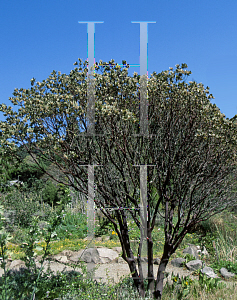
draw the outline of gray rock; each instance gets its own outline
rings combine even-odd
[[[76,262],[79,260],[83,261],[87,263],[96,263],[94,264],[100,263],[104,264],[105,263],[115,262],[117,259],[119,255],[117,251],[103,247],[93,248],[83,249],[78,252],[78,254],[70,257],[70,260]]]
[[[56,260],[59,262],[64,263],[68,263],[69,261],[67,257],[68,256],[57,254],[59,255],[55,255],[54,258]]]
[[[200,269],[202,266],[202,261],[200,260],[193,260],[189,262],[186,264],[187,269],[193,271]]]
[[[12,261],[9,267],[11,269],[15,269],[19,270],[20,268],[25,267],[25,262],[21,260],[16,260]]]
[[[176,258],[172,260],[171,263],[174,267],[182,267],[184,263],[186,260],[183,258]]]
[[[44,261],[43,266],[43,272],[45,272],[49,266],[55,275],[57,272],[61,273],[65,271],[72,271],[75,269],[73,268],[65,265],[61,263],[53,261]],[[75,271],[82,273],[82,270],[76,266]],[[38,268],[42,267],[40,266],[42,265],[38,262],[36,262],[37,269]]]
[[[231,278],[235,276],[235,274],[230,272],[225,268],[222,268],[219,270],[221,275],[226,279],[227,279]]]
[[[115,250],[110,249],[103,247],[105,248],[99,248],[97,249],[98,255],[99,259],[100,257],[100,262],[103,263],[109,263],[115,261],[116,258],[118,258],[118,252],[114,251]]]
[[[198,259],[200,258],[198,254],[198,249],[195,245],[191,245],[190,243],[189,247],[188,247],[183,250],[183,254],[187,254],[191,255],[195,258]]]
[[[123,252],[122,251],[122,247],[113,247],[113,249],[111,250],[117,251],[119,253]]]
[[[72,253],[69,257],[68,255],[70,261],[74,263],[76,263],[80,260],[82,260],[81,258],[82,254],[85,250],[86,249],[81,249],[77,252]]]
[[[80,258],[80,260],[85,262],[87,263],[91,263],[91,262],[95,263],[99,263],[99,259],[97,249],[95,248],[88,248],[90,249],[85,249],[85,250],[80,257],[78,256],[78,260]]]
[[[214,270],[210,267],[205,266],[202,270],[201,268],[201,271],[202,273],[207,275],[209,277],[214,278],[218,278],[218,277],[214,272]]]

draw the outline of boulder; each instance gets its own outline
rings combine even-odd
[[[10,274],[14,276],[17,274],[23,274],[27,268],[26,267],[25,262],[21,260],[15,260],[11,262],[6,264],[7,268],[7,274],[10,275]],[[4,270],[0,268],[0,277],[4,274]]]
[[[25,266],[25,262],[21,260],[16,260],[12,261],[9,267],[11,269],[18,270],[23,267],[27,267]]]
[[[198,253],[198,249],[197,246],[190,244],[189,243],[189,247],[188,247],[183,250],[183,254],[188,254],[193,256],[194,258],[199,259],[200,257]]]
[[[193,271],[200,269],[202,266],[202,261],[200,260],[193,260],[189,262],[186,264],[187,269]]]
[[[230,272],[225,268],[222,268],[219,270],[221,275],[222,276],[226,279],[227,279],[231,278],[235,276],[235,274]]]
[[[122,251],[122,247],[113,247],[113,249],[111,250],[117,251],[119,253],[123,252]]]
[[[115,250],[110,249],[103,247],[105,248],[99,248],[97,249],[98,255],[99,259],[100,257],[100,262],[103,263],[108,263],[112,262],[116,260],[117,257],[118,259],[118,252],[114,251]]]
[[[78,258],[78,259],[87,263],[91,263],[92,262],[96,264],[97,263],[99,263],[99,259],[97,249],[95,248],[88,248],[90,249],[85,249],[85,250],[80,257],[79,255]]]
[[[183,267],[184,264],[186,260],[184,258],[178,257],[180,258],[176,258],[171,261],[171,264],[175,267]]]
[[[201,268],[201,271],[202,273],[207,275],[209,277],[214,278],[218,278],[218,277],[214,272],[214,270],[210,267],[205,266],[202,270]]]
[[[69,263],[69,261],[67,257],[67,256],[59,254],[57,255],[55,255],[54,258],[55,260],[61,263]]]
[[[69,272],[74,270],[74,268],[70,266],[68,266],[64,264],[54,261],[44,261],[43,266],[44,270],[42,271],[45,272],[49,266],[51,270],[52,270],[54,274],[57,274],[57,272],[61,273],[66,271],[70,271]],[[82,270],[80,268],[76,267],[75,270],[77,272],[82,273]],[[38,262],[36,262],[36,266],[39,270],[41,266],[42,265]]]
[[[106,263],[115,262],[118,257],[119,256],[117,251],[103,247],[101,248],[90,248],[83,250],[82,251],[81,255],[77,255],[77,259],[83,261],[87,263],[96,263],[94,264],[101,263]],[[74,257],[74,262],[76,259],[76,257]],[[71,258],[70,258],[71,260],[73,259]]]
[[[60,255],[64,256],[68,256],[67,257],[69,261],[69,262],[76,263],[79,261],[81,256],[85,250],[86,249],[80,249],[79,251],[75,252],[68,250],[66,250],[57,255],[56,256],[57,260],[60,261],[59,258]],[[53,258],[55,257],[54,255]]]

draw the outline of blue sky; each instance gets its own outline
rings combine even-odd
[[[87,24],[78,24],[78,21],[104,21],[104,24],[95,24],[95,59],[98,63],[100,59],[107,62],[112,58],[120,65],[124,59],[130,64],[139,64],[140,30],[140,24],[131,24],[131,21],[156,21],[156,24],[148,24],[148,70],[149,78],[152,71],[160,72],[181,63],[187,63],[188,67],[192,72],[189,80],[195,80],[209,87],[215,98],[213,101],[228,118],[232,118],[237,112],[236,82],[237,78],[237,17],[237,1],[207,0],[192,1],[162,0],[121,0],[117,1],[107,0],[89,0],[85,1],[73,0],[2,0],[0,6],[0,102],[11,106],[9,99],[15,88],[30,88],[30,78],[36,77],[37,82],[47,78],[53,70],[69,73],[74,68],[73,63],[79,58],[87,60]],[[135,71],[139,73],[139,67],[130,67],[129,72],[130,77]],[[4,116],[0,112],[0,120],[5,120]]]

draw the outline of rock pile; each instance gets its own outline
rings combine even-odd
[[[127,264],[120,255],[122,251],[122,247],[114,247],[113,249],[109,249],[105,247],[99,247],[94,248],[82,249],[78,251],[65,250],[59,254],[51,256],[49,256],[48,260],[44,262],[45,270],[50,265],[51,270],[55,271],[54,273],[58,272],[68,271],[72,271],[73,267],[72,265],[81,261],[91,265],[100,264],[100,265],[107,264]],[[183,250],[183,254],[187,254],[192,255],[194,259],[186,263],[186,258],[176,258],[171,261],[171,265],[175,268],[183,268],[185,265],[188,271],[195,271],[201,268],[201,272],[209,277],[214,278],[219,277],[215,273],[213,269],[205,265],[205,262],[202,261],[200,254],[209,255],[205,248],[202,252],[199,247],[190,244],[187,248]],[[8,260],[6,267],[10,270],[17,271],[25,267],[24,261],[18,260],[13,260],[15,261]],[[235,275],[224,268],[220,268],[220,273],[223,278],[228,279],[234,277]],[[40,268],[40,262],[41,257],[36,257],[36,266]],[[160,261],[160,258],[154,258],[154,265],[159,265]],[[79,267],[75,267],[75,271],[82,272],[82,271]],[[147,258],[142,258],[142,262],[145,263],[147,262]],[[3,273],[3,270],[0,268],[0,277]]]
[[[190,246],[183,250],[183,254],[188,254],[192,256],[197,259],[192,260],[187,263],[186,264],[186,260],[183,258],[176,258],[171,261],[171,264],[176,267],[181,267],[186,266],[188,270],[193,271],[199,270],[200,268],[202,273],[207,275],[207,277],[214,278],[218,278],[217,274],[215,274],[214,270],[210,267],[206,266],[204,261],[200,260],[201,256],[201,254],[205,256],[203,257],[208,257],[209,255],[205,247],[204,247],[203,251],[201,251],[199,246],[196,246],[191,244],[188,245]],[[235,274],[230,272],[225,268],[221,268],[219,271],[222,277],[226,278],[227,279],[231,278],[235,276]]]

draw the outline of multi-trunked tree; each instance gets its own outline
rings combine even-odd
[[[185,236],[198,223],[221,211],[237,201],[232,187],[236,184],[236,127],[235,118],[228,120],[210,100],[212,96],[204,86],[195,82],[186,83],[187,76],[191,74],[186,65],[176,65],[176,69],[152,74],[147,83],[148,97],[149,135],[139,135],[139,96],[138,85],[140,76],[134,73],[134,77],[127,76],[127,68],[122,68],[112,62],[107,66],[96,66],[97,71],[100,67],[104,74],[95,74],[95,135],[87,135],[88,125],[86,116],[87,94],[87,68],[83,68],[80,60],[78,66],[68,75],[53,71],[47,80],[36,82],[32,78],[32,87],[28,89],[16,89],[10,99],[14,105],[20,105],[18,112],[13,112],[12,108],[2,104],[0,110],[6,114],[6,120],[0,123],[2,155],[17,155],[17,149],[21,144],[42,169],[39,158],[54,164],[69,180],[63,181],[48,174],[58,182],[71,186],[83,194],[88,195],[88,165],[95,165],[94,181],[97,187],[95,201],[96,205],[113,225],[121,243],[123,259],[128,263],[135,285],[141,296],[145,297],[145,289],[141,258],[142,242],[138,248],[138,269],[135,262],[135,255],[131,249],[127,213],[131,216],[139,229],[147,228],[145,235],[147,243],[148,271],[148,287],[153,293],[155,300],[162,297],[164,278],[164,272],[171,255],[175,252]],[[156,278],[153,269],[153,240],[152,235],[157,214],[164,220],[165,237],[163,253]],[[136,213],[140,206],[140,170],[137,166],[147,166],[147,209],[147,219]],[[38,155],[33,155],[37,149]]]

